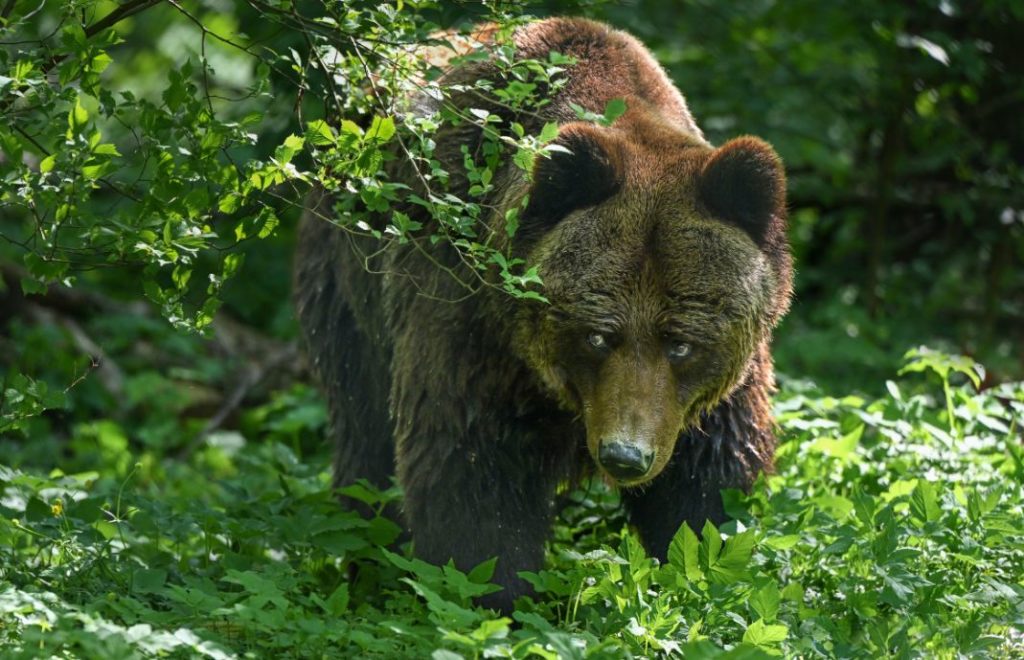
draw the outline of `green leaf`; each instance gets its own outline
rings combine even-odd
[[[82,173],[85,178],[92,181],[99,179],[113,170],[113,164],[109,162],[97,163],[95,161],[91,161],[82,167]]]
[[[458,653],[445,649],[435,649],[431,654],[431,660],[465,660],[464,656]]]
[[[15,133],[5,131],[0,128],[0,149],[5,156],[6,154],[8,162],[19,163],[22,161],[24,150],[23,142]]]
[[[64,262],[56,260],[52,260],[33,252],[26,252],[23,258],[23,261],[30,274],[42,281],[49,282],[60,280],[66,273],[68,268],[68,264]]]
[[[339,617],[343,615],[348,608],[349,598],[349,584],[343,582],[334,590],[325,602],[326,609],[329,614],[335,617]]]
[[[823,511],[826,512],[837,520],[844,520],[854,508],[854,503],[849,499],[841,495],[834,495],[824,494],[813,498],[813,503]]]
[[[81,132],[87,124],[89,117],[89,112],[81,105],[81,96],[76,96],[74,105],[68,113],[68,136],[71,137]]]
[[[791,534],[774,537],[768,537],[764,539],[764,543],[770,547],[779,550],[784,550],[792,548],[800,542],[800,536],[796,534]]]
[[[411,586],[417,594],[421,596],[426,601],[428,608],[441,625],[464,628],[477,624],[480,620],[480,615],[455,603],[446,600],[437,593],[420,582],[409,578],[401,578],[401,581]]]
[[[781,600],[781,593],[776,583],[773,581],[758,589],[750,598],[749,603],[751,607],[764,621],[769,623],[774,621],[778,613]]]
[[[854,510],[859,521],[866,526],[872,526],[875,512],[877,509],[877,503],[874,497],[870,496],[863,488],[857,488],[853,491],[851,499],[854,506]]]
[[[226,280],[236,274],[243,264],[245,256],[244,253],[236,252],[225,254],[223,261],[221,272],[221,276],[222,280]]]
[[[380,517],[375,517],[369,521],[366,530],[367,538],[376,545],[382,547],[387,546],[394,542],[402,533],[402,528],[388,518]]]
[[[788,632],[788,626],[780,624],[770,625],[765,623],[764,619],[759,619],[746,628],[742,640],[745,643],[749,643],[764,648],[770,648],[775,646],[786,639]]]
[[[838,439],[834,439],[824,436],[819,438],[807,446],[807,451],[819,453],[839,459],[844,461],[850,458],[858,445],[865,427],[862,423],[848,433]]]
[[[518,149],[513,156],[513,164],[519,169],[532,175],[534,168],[534,163],[536,158],[536,154],[533,150],[527,149]]]
[[[367,138],[376,140],[381,143],[387,142],[396,132],[395,124],[393,118],[389,117],[385,117],[375,116],[372,121],[370,128],[366,134]]]
[[[469,572],[467,576],[471,582],[480,583],[487,583],[492,579],[497,562],[497,557],[493,557],[480,563]]]
[[[606,105],[603,114],[603,119],[602,124],[608,126],[625,113],[627,109],[627,105],[624,99],[620,98],[609,100]]]
[[[670,543],[668,554],[669,563],[683,572],[688,580],[692,582],[697,582],[703,578],[704,574],[698,558],[701,542],[687,523],[683,523]]]
[[[260,226],[257,236],[262,239],[271,236],[278,226],[280,222],[275,212],[269,207],[264,207],[260,214],[258,219]]]
[[[911,494],[915,489],[917,485],[918,479],[900,479],[892,482],[887,490],[882,496],[885,501],[889,501],[895,498]]]
[[[985,375],[985,371],[983,367],[971,358],[961,355],[952,355],[924,347],[908,350],[904,357],[907,362],[899,371],[900,375],[911,372],[933,371],[944,381],[948,380],[950,372],[960,373],[968,377],[975,388],[979,388]]]
[[[93,152],[95,155],[116,156],[121,156],[113,143],[102,143],[97,145],[93,148]]]
[[[219,200],[218,205],[218,210],[222,213],[227,214],[231,214],[238,210],[243,197],[237,193],[228,193]],[[245,237],[245,232],[243,228],[242,235],[238,236],[238,227],[241,228],[243,223],[239,223],[236,234],[239,240]]]
[[[330,146],[337,144],[337,137],[331,127],[326,121],[320,119],[309,122],[307,125],[306,139],[314,146]]]
[[[781,593],[781,595],[784,600],[799,604],[803,602],[805,592],[803,586],[797,582],[791,582],[784,587]]]
[[[910,504],[912,515],[918,520],[925,523],[938,521],[941,516],[941,510],[938,503],[938,499],[936,489],[934,484],[924,479],[919,479],[911,495]]]
[[[135,571],[132,575],[132,590],[139,593],[158,593],[162,592],[168,574],[166,570],[162,569],[141,569]]]
[[[717,560],[721,550],[722,544],[722,539],[717,529],[710,520],[706,520],[701,533],[701,539],[699,550],[700,564],[710,570]]]
[[[351,120],[346,119],[341,122],[341,133],[356,138],[362,138],[364,131],[360,126]]]
[[[755,541],[754,530],[748,530],[731,537],[726,541],[723,550],[711,564],[711,581],[721,584],[728,584],[742,579],[747,576],[747,570]]]
[[[315,535],[312,539],[313,543],[318,547],[322,548],[332,554],[341,556],[349,552],[360,550],[368,546],[366,539],[361,535],[340,530],[336,530]]]
[[[295,155],[303,149],[305,138],[292,134],[285,138],[284,142],[275,151],[275,158],[280,164],[289,163]]]
[[[511,208],[506,211],[505,216],[505,223],[506,235],[511,238],[515,236],[519,226],[519,208]]]
[[[93,74],[98,74],[103,72],[114,60],[105,52],[101,51],[92,57],[89,68]]]
[[[51,508],[47,503],[36,497],[32,497],[27,503],[24,510],[26,520],[30,522],[40,522],[46,520],[53,516]]]

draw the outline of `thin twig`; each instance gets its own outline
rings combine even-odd
[[[92,366],[87,374],[84,374],[66,389],[70,389],[79,383],[90,372],[95,371],[105,389],[117,399],[121,399],[124,389],[125,377],[123,372],[98,343],[95,342],[75,320],[65,315],[58,315],[54,310],[38,304],[29,304],[28,309],[29,316],[35,319],[38,323],[46,325],[59,325],[67,331],[72,341],[79,350],[89,356]]]
[[[162,0],[134,0],[118,7],[102,19],[86,28],[84,31],[87,38],[90,37],[122,20],[159,3]]]
[[[353,37],[349,40],[355,54],[370,84],[371,93],[381,110],[386,115],[392,114],[392,109],[385,104],[378,90],[369,66],[361,51],[357,42]],[[426,258],[434,265],[447,273],[462,287],[474,294],[477,290],[472,285],[464,281],[453,269],[442,264],[432,255],[423,248],[419,241],[411,240],[410,243]],[[397,143],[414,171],[428,197],[432,197],[433,193],[429,183],[416,165],[414,156],[408,148],[401,136],[396,134]],[[455,246],[446,227],[439,225],[445,232],[451,246],[463,264],[485,286],[495,286],[484,278],[480,274],[467,260],[465,254]]]
[[[114,25],[121,20],[140,12],[159,3],[162,0],[134,0],[119,7],[95,23],[85,28],[84,32],[87,39],[99,32]],[[67,58],[67,54],[51,58],[39,71],[44,77]],[[5,115],[14,102],[17,96],[10,96],[4,103],[0,103],[0,115]]]

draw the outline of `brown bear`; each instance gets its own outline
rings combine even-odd
[[[528,24],[513,36],[518,57],[546,60],[552,51],[574,58],[564,86],[552,89],[546,106],[513,118],[537,133],[546,122],[558,122],[560,150],[537,162],[531,178],[509,163],[496,174],[490,203],[495,241],[504,235],[504,210],[529,199],[508,250],[538,267],[547,301],[521,300],[488,286],[468,298],[453,274],[467,268],[448,242],[381,245],[316,218],[333,214],[333,200],[325,194],[314,198],[301,228],[296,260],[297,310],[313,364],[328,398],[339,486],[363,478],[384,487],[395,473],[404,492],[403,516],[418,556],[439,564],[451,559],[464,570],[497,556],[495,582],[505,588],[485,602],[507,611],[528,588],[516,571],[540,569],[559,485],[595,472],[620,488],[624,507],[650,553],[664,560],[669,542],[683,522],[699,531],[705,520],[724,521],[721,488],[748,488],[759,472],[771,468],[775,442],[770,411],[773,371],[769,350],[771,331],[789,306],[792,273],[785,226],[785,178],[780,159],[767,143],[745,136],[715,148],[706,141],[680,94],[646,49],[631,36],[590,20],[555,18]],[[473,124],[445,125],[436,136],[436,156],[450,173],[455,193],[466,191],[461,147],[477,148],[482,136]],[[580,121],[573,105],[598,113],[619,97],[629,109],[609,126]],[[500,76],[492,63],[475,61],[448,70],[446,83]],[[455,97],[454,102],[478,108],[485,100]],[[398,158],[392,168],[401,177],[403,163]]]

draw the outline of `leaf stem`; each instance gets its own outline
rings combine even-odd
[[[962,439],[960,431],[955,418],[953,402],[953,395],[949,383],[948,374],[942,377],[947,413],[949,420],[950,431],[953,436],[958,439]]]

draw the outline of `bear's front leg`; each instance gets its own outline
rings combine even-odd
[[[720,495],[723,486],[720,477],[711,470],[696,468],[683,452],[687,450],[679,445],[691,445],[688,438],[680,437],[672,460],[662,473],[649,484],[622,491],[622,500],[629,514],[630,522],[635,526],[648,553],[664,563],[667,559],[668,547],[673,537],[683,523],[687,523],[693,531],[699,534],[706,519],[718,525],[727,519]]]
[[[543,566],[544,546],[552,522],[554,493],[557,480],[549,462],[545,466],[545,451],[528,430],[508,427],[495,435],[496,426],[488,423],[489,431],[486,441],[455,441],[450,437],[411,436],[400,444],[398,454],[398,475],[405,494],[405,519],[412,533],[416,556],[432,563],[443,564],[452,559],[460,570],[467,572],[484,561],[497,556],[497,564],[492,581],[503,587],[502,591],[480,598],[481,604],[509,614],[516,598],[530,592],[530,585],[516,575],[518,571],[536,571]]]
[[[763,388],[745,386],[702,418],[698,428],[687,430],[679,436],[670,463],[652,482],[623,492],[622,499],[648,552],[666,562],[669,543],[682,524],[687,523],[694,532],[699,534],[708,519],[717,526],[728,519],[721,499],[721,490],[731,488],[748,490],[760,472],[771,468],[775,442],[767,406],[767,398]]]

